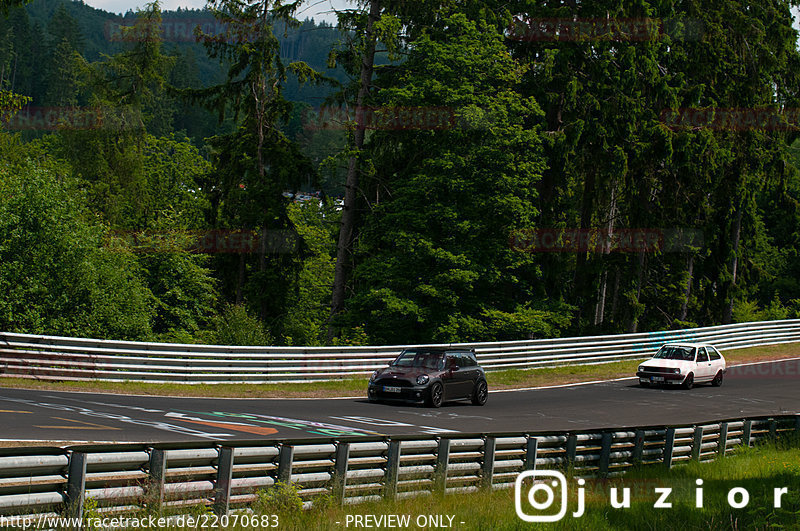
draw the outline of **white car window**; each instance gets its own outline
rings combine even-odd
[[[716,361],[721,359],[721,355],[716,350],[714,347],[708,347],[708,351],[710,356],[711,361]]]
[[[697,361],[698,363],[707,362],[710,360],[709,359],[705,348],[700,348],[697,357]]]

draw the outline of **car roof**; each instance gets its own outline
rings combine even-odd
[[[445,347],[437,346],[427,347],[429,346],[417,346],[413,347],[407,347],[402,350],[420,350],[434,352],[470,352],[474,352],[474,349],[466,348]]]
[[[706,343],[695,343],[682,342],[678,343],[666,343],[661,346],[685,347],[692,348],[709,347],[713,347],[713,345]]]

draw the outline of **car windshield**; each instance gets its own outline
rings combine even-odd
[[[664,346],[655,354],[654,359],[664,359],[684,361],[693,361],[695,354],[695,348],[678,346]]]
[[[443,357],[443,353],[439,351],[419,350],[405,350],[390,365],[394,367],[417,367],[433,369],[438,368]]]

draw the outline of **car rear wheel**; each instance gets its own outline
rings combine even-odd
[[[488,396],[488,386],[485,380],[480,380],[475,387],[472,398],[472,405],[483,406],[487,402]]]
[[[723,382],[723,373],[720,369],[712,381],[712,386],[717,387],[721,386]]]
[[[684,389],[692,389],[692,388],[694,384],[694,377],[693,373],[689,373],[682,384]]]
[[[438,408],[442,405],[443,399],[443,387],[441,383],[435,382],[431,387],[429,392],[428,401],[428,405],[431,407]]]

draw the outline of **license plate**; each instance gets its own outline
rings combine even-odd
[[[656,376],[652,377],[651,376],[651,381],[654,382],[662,382],[664,381],[664,377]]]
[[[393,393],[398,393],[402,392],[400,387],[396,387],[384,386],[383,389],[384,392]]]

